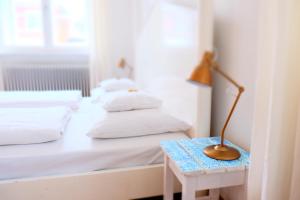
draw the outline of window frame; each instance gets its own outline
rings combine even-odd
[[[3,28],[4,27],[0,26],[0,54],[3,55],[46,55],[48,54],[53,55],[61,54],[72,55],[87,55],[89,52],[89,37],[87,37],[87,44],[83,46],[55,46],[52,40],[52,36],[53,32],[52,28],[51,9],[51,0],[41,0],[42,20],[43,24],[42,28],[43,34],[43,42],[42,46],[25,46],[9,45],[5,45],[3,33]],[[0,25],[4,19],[0,16]],[[85,0],[88,7],[88,0]],[[86,14],[89,13],[87,8]],[[88,19],[88,16],[85,18]]]

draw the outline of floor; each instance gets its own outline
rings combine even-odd
[[[135,200],[163,200],[163,197],[161,196],[157,197],[153,197],[149,198],[137,199]],[[181,200],[181,193],[176,193],[178,194],[174,194],[174,200]],[[222,196],[221,198],[220,196],[220,200],[223,200]]]
[[[137,199],[135,200],[163,200],[163,197],[161,196],[157,197],[153,197],[149,198]],[[181,200],[181,193],[176,193],[178,194],[174,194],[174,200]]]

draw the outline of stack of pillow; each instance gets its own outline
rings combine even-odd
[[[104,96],[108,93],[117,91],[128,90],[130,89],[133,90],[137,89],[135,83],[131,80],[126,78],[118,79],[112,78],[114,79],[108,79],[103,81],[98,84],[96,88],[95,88],[91,91],[92,101],[93,103],[97,103],[101,101]]]
[[[182,121],[162,112],[160,108],[162,104],[161,100],[143,91],[137,89],[134,82],[133,82],[128,79],[122,79],[118,80],[114,79],[101,82],[101,88],[106,91],[101,97],[101,102],[103,107],[106,111],[104,115],[92,128],[88,133],[88,136],[95,138],[120,138],[142,136],[175,132],[185,132],[189,130],[191,126]]]

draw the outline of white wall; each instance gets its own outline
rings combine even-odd
[[[134,63],[134,16],[134,0],[109,0],[109,6],[110,10],[108,11],[111,19],[109,23],[110,33],[111,33],[109,42],[111,51],[110,65],[112,65],[114,75],[119,77],[128,75],[116,67],[115,67],[121,57],[125,58],[129,64],[133,65]]]
[[[245,87],[245,92],[243,93],[230,122],[226,132],[225,137],[235,143],[248,150],[250,149],[250,143],[253,119],[254,101],[254,95],[256,75],[257,55],[257,38],[258,22],[257,18],[258,6],[258,0],[246,0],[248,1],[232,0],[227,1],[221,0],[215,0],[214,6],[215,12],[215,30],[214,43],[218,53],[218,60],[223,70],[239,83]],[[215,75],[214,78],[215,82],[213,94],[212,123],[213,135],[219,135],[232,104],[237,90],[219,75]]]

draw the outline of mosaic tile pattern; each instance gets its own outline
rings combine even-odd
[[[166,141],[161,141],[161,146],[163,150],[176,164],[183,173],[195,173],[193,172],[202,173],[208,173],[229,171],[238,170],[243,170],[249,167],[249,153],[241,148],[237,146],[226,140],[225,141],[226,145],[234,147],[239,150],[241,156],[239,159],[231,161],[222,161],[213,159],[208,157],[203,153],[203,149],[207,146],[220,143],[220,137],[211,137],[207,138],[202,138],[186,139]]]

